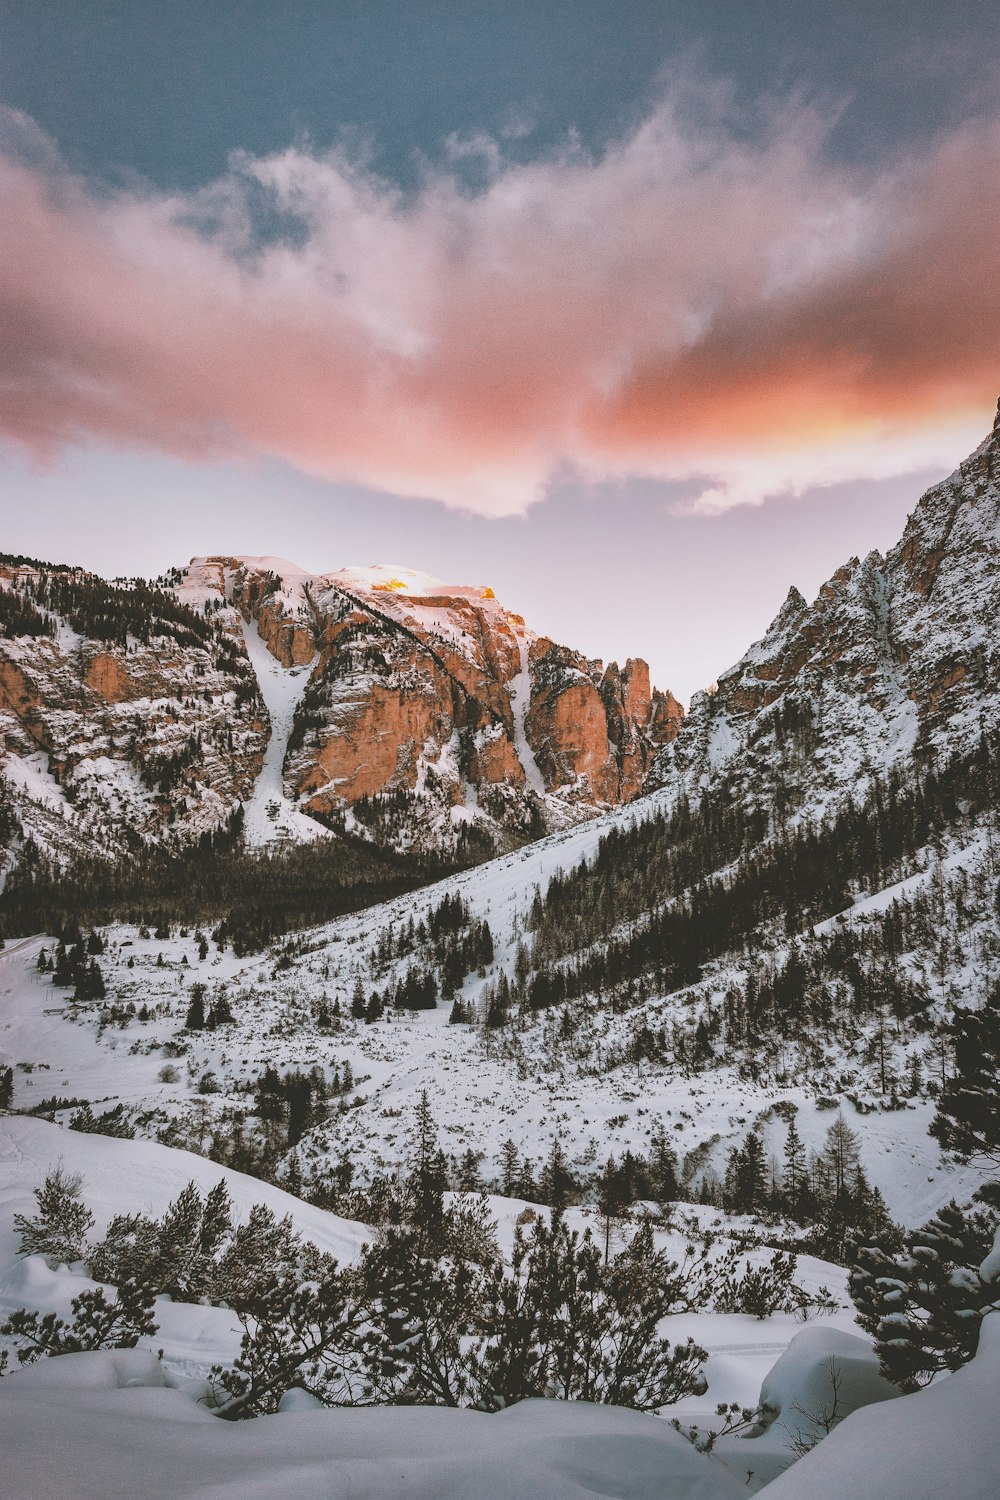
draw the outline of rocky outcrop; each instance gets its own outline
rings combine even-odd
[[[991,434],[952,476],[923,495],[910,517],[900,541],[884,558],[878,553],[851,559],[830,578],[811,605],[793,588],[765,636],[719,679],[714,692],[696,696],[680,736],[660,755],[648,784],[696,789],[725,774],[749,803],[787,809],[865,787],[871,774],[915,756],[920,761],[976,741],[983,727],[1000,718],[998,619],[1000,615],[1000,408]]]
[[[400,842],[449,849],[476,828],[499,845],[574,821],[638,794],[658,745],[675,733],[681,709],[664,713],[664,697],[650,693],[646,664],[630,661],[624,674],[533,636],[521,617],[504,609],[490,589],[453,588],[409,574],[386,585],[376,570],[323,576],[306,587],[320,655],[293,734],[286,770],[290,791],[312,814]]]
[[[46,608],[53,634],[0,635],[0,762],[5,796],[12,801],[24,833],[54,853],[114,851],[132,846],[136,839],[196,839],[225,825],[251,790],[262,761],[268,728],[246,656],[223,627],[193,634],[183,619],[159,619],[152,610],[147,640],[129,637],[122,644],[102,605],[95,608],[88,574],[60,577],[61,603],[79,614],[75,625]],[[43,570],[5,569],[0,564],[0,587],[19,590],[26,599],[46,598],[53,582]],[[113,597],[129,610],[138,596],[122,586]],[[93,614],[94,635],[88,634],[88,610]]]

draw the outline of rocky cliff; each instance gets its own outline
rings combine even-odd
[[[224,826],[253,787],[269,736],[266,715],[246,653],[227,629],[180,606],[172,593],[139,585],[109,585],[79,570],[0,560],[0,686],[0,756],[9,845],[26,836],[51,853],[115,850],[149,839],[189,842]]]
[[[136,581],[106,583],[78,570],[10,558],[0,562],[0,789],[9,848],[27,838],[52,851],[127,848],[134,840],[188,842],[246,823],[254,842],[345,829],[391,847],[474,853],[511,844],[631,799],[642,790],[657,750],[677,734],[683,712],[672,696],[652,691],[645,662],[605,666],[535,635],[486,588],[453,587],[407,570],[380,568],[314,575],[279,559],[199,558],[150,587]]]
[[[308,682],[295,709],[283,765],[283,788],[302,810],[335,828],[343,826],[399,847],[453,848],[478,836],[496,844],[541,833],[639,795],[657,749],[676,734],[683,712],[671,695],[651,692],[645,662],[605,666],[535,635],[485,587],[450,586],[410,570],[380,566],[312,576],[279,561],[235,559],[195,560],[178,584],[178,596],[200,598],[213,586],[286,667],[309,664]]]
[[[878,553],[850,560],[833,575],[810,605],[794,587],[765,636],[719,679],[715,690],[695,697],[682,732],[660,755],[649,784],[682,787],[690,793],[724,775],[748,802],[788,811],[807,804],[819,812],[830,797],[866,788],[870,775],[915,757],[918,762],[966,748],[1000,717],[998,618],[1000,614],[1000,408],[991,434],[955,473],[921,497],[898,544],[884,558]]]

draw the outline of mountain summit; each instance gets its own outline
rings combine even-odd
[[[385,565],[315,575],[281,558],[200,557],[149,586],[12,557],[0,558],[0,725],[4,798],[17,835],[55,853],[166,840],[184,844],[243,823],[252,844],[345,831],[391,849],[480,855],[573,822],[639,795],[656,752],[678,732],[683,711],[672,695],[651,690],[647,665],[638,659],[606,666],[534,633],[485,586],[452,586],[413,570]]]

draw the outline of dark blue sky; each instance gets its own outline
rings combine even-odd
[[[844,103],[835,146],[846,157],[870,156],[939,128],[997,100],[997,22],[995,6],[980,0],[911,0],[911,4],[839,0],[683,0],[501,0],[241,0],[3,0],[0,4],[0,98],[28,113],[55,137],[68,160],[92,172],[137,171],[161,185],[190,187],[219,174],[233,148],[261,154],[306,134],[321,148],[349,130],[371,138],[378,168],[403,180],[413,173],[415,152],[435,153],[448,133],[481,128],[500,133],[515,121],[532,126],[518,149],[531,156],[574,128],[594,147],[641,116],[654,97],[661,69],[696,59],[709,74],[727,79],[746,97],[798,87]]]

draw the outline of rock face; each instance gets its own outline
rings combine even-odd
[[[110,588],[80,572],[14,567],[0,563],[0,589],[21,595],[36,612],[35,633],[6,629],[0,637],[0,789],[22,834],[53,853],[117,851],[138,841],[163,838],[190,841],[224,826],[251,789],[262,762],[269,730],[246,654],[225,629],[186,615],[169,595]]]
[[[651,691],[645,662],[605,666],[536,636],[486,588],[451,587],[408,570],[381,568],[315,575],[277,559],[221,557],[198,559],[160,581],[160,588],[103,583],[82,572],[0,562],[0,588],[28,614],[0,621],[0,790],[24,835],[55,851],[127,847],[136,839],[189,841],[227,826],[253,793],[272,729],[251,658],[264,647],[271,662],[268,702],[275,708],[275,662],[299,683],[280,730],[287,738],[278,794],[334,831],[342,828],[392,847],[459,851],[505,847],[637,796],[659,749],[677,734],[683,712],[672,696]]]
[[[605,670],[601,661],[591,662],[543,638],[531,647],[532,692],[525,730],[548,788],[559,788],[565,795],[591,797],[610,805],[630,800],[641,792],[657,746],[673,741],[683,720],[683,709],[670,693],[650,692],[648,664],[639,659],[628,659],[623,671],[613,661]]]
[[[694,791],[725,773],[749,803],[789,810],[807,801],[821,809],[827,797],[865,784],[869,775],[915,757],[920,761],[946,745],[951,752],[978,740],[982,728],[1000,718],[998,619],[1000,615],[1000,408],[992,433],[953,475],[920,498],[900,541],[885,558],[876,552],[841,566],[810,605],[794,587],[764,638],[719,678],[716,691],[696,696],[680,736],[660,755],[649,783]]]
[[[315,660],[310,681],[297,711],[285,765],[286,790],[304,810],[325,821],[400,847],[455,849],[470,839],[487,838],[497,847],[580,819],[639,794],[657,748],[676,734],[683,711],[669,695],[651,694],[645,663],[629,662],[623,674],[534,636],[521,617],[503,608],[489,588],[452,587],[408,570],[380,567],[315,576],[279,569],[263,591],[250,563],[228,560],[223,571],[234,582],[227,597],[237,602],[281,661]]]

